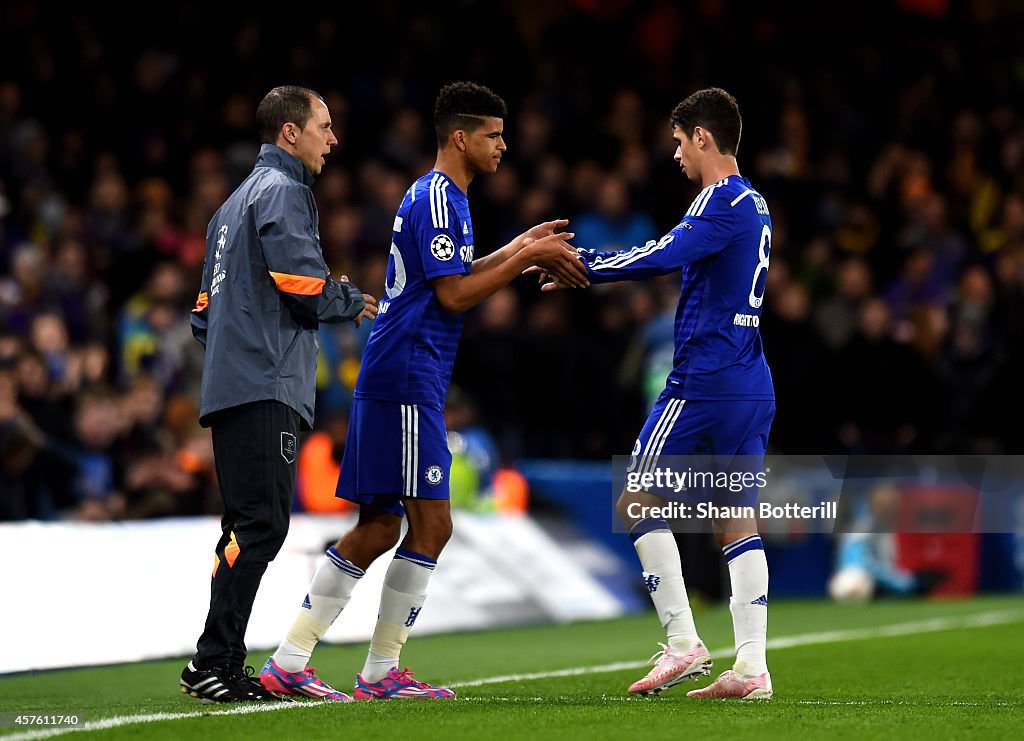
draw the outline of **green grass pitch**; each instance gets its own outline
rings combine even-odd
[[[711,680],[680,685],[655,698],[628,698],[625,687],[646,672],[644,668],[606,668],[617,663],[639,663],[655,652],[662,633],[653,612],[610,621],[528,627],[442,636],[412,636],[401,661],[428,682],[452,684],[460,696],[454,701],[401,701],[342,704],[298,703],[268,712],[238,713],[233,706],[206,705],[179,693],[177,683],[184,659],[0,677],[0,713],[77,713],[89,723],[87,730],[56,735],[76,739],[189,739],[193,738],[302,739],[527,739],[746,738],[920,739],[1017,737],[1024,726],[1024,597],[1014,595],[939,602],[901,601],[841,606],[823,601],[774,600],[769,609],[769,663],[776,695],[771,702],[699,701],[684,697],[686,692]],[[349,693],[366,652],[364,644],[320,646],[313,661],[327,681]],[[728,608],[719,606],[696,612],[698,628],[717,661],[712,676],[731,665],[732,632]],[[0,736],[28,738],[25,728],[10,727],[9,719]],[[249,662],[259,669],[267,653],[252,653]],[[104,718],[115,727],[100,728]]]

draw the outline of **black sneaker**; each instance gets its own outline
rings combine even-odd
[[[266,701],[293,702],[293,698],[287,696],[270,690],[264,687],[253,667],[247,664],[238,678],[241,684]]]
[[[253,675],[255,670],[248,666],[243,670],[222,666],[208,670],[196,669],[191,660],[181,674],[180,684],[181,692],[209,703],[218,702],[222,703],[243,702],[281,702],[287,700],[266,690]]]

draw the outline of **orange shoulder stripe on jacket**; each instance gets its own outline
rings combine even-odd
[[[200,292],[198,295],[195,306],[192,312],[200,312],[208,306],[208,292]]]
[[[321,293],[325,284],[325,279],[319,278],[268,271],[275,282],[278,289],[285,292],[302,295],[316,295]]]

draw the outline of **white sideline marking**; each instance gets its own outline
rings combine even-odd
[[[983,627],[1024,622],[1024,612],[1017,610],[995,611],[967,616],[940,618],[893,624],[871,628],[828,631],[768,639],[767,648],[776,650],[794,647],[943,631],[953,629]],[[330,701],[308,701],[268,705],[239,705],[226,710],[205,710],[188,712],[117,716],[87,722],[77,727],[43,729],[0,736],[0,741],[27,741],[50,738],[70,733],[114,728],[129,725],[208,716],[253,714],[324,705]],[[542,672],[498,676],[448,684],[454,688],[473,687],[500,683],[607,673],[646,666],[649,662],[631,661]],[[798,701],[801,705],[873,705],[882,704],[915,705],[915,702],[865,701]],[[733,655],[733,647],[711,651],[712,658],[723,658]],[[496,699],[513,699],[539,702],[553,698],[479,698],[489,701]],[[952,702],[953,706],[975,707],[976,703]],[[606,697],[605,699],[629,699]]]
[[[941,631],[956,628],[970,628],[1024,621],[1024,611],[997,611],[961,617],[937,618],[870,628],[827,631],[769,639],[766,645],[768,650],[864,639]],[[492,677],[451,684],[450,687],[471,687],[498,683],[584,675],[642,668],[650,662],[630,661],[587,667],[579,667],[561,670]],[[734,647],[711,650],[711,657],[717,659],[733,656]]]

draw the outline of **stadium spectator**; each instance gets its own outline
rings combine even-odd
[[[781,407],[794,407],[791,411],[775,420],[772,427],[772,445],[799,454],[811,454],[820,449],[823,432],[817,424],[820,412],[815,408],[830,392],[827,374],[821,371],[830,364],[827,350],[811,319],[811,300],[809,292],[803,283],[789,279],[784,285],[772,286],[774,292],[767,295],[767,305],[762,315],[761,332],[764,339],[766,356],[770,364],[777,404]]]
[[[501,289],[481,304],[467,319],[464,341],[460,345],[453,372],[453,388],[466,384],[475,385],[475,379],[488,377],[493,378],[506,376],[507,368],[520,364],[525,350],[525,339],[520,298],[515,289],[509,286]],[[502,454],[512,460],[522,456],[522,443],[525,438],[524,428],[531,413],[522,403],[527,387],[523,374],[515,374],[477,400],[477,410],[484,424],[496,438]]]
[[[318,333],[319,348],[317,372],[316,418],[326,419],[342,411],[346,412],[351,408],[353,392],[361,361],[362,352],[366,342],[367,332],[364,327],[357,328],[353,325],[321,324]]]
[[[857,454],[876,454],[911,451],[919,436],[935,387],[927,366],[911,347],[894,338],[890,306],[882,299],[873,297],[861,305],[858,330],[853,338],[835,357],[835,363],[830,376],[843,393],[834,406],[839,441],[849,452]]]
[[[17,396],[17,380],[9,367],[0,368],[0,481],[3,493],[0,497],[0,521],[30,519],[48,519],[47,514],[34,486],[30,470],[45,442],[45,435],[36,426],[29,415],[19,406]]]
[[[27,337],[34,317],[51,307],[53,301],[45,287],[45,252],[40,246],[32,242],[26,242],[17,246],[12,255],[9,275],[0,278],[0,317],[8,330]]]
[[[120,313],[118,324],[119,366],[119,383],[126,384],[141,374],[155,376],[165,391],[175,389],[180,381],[188,329],[185,308],[185,272],[177,262],[166,261],[157,264],[143,287],[129,298]]]
[[[124,496],[117,488],[119,472],[113,449],[118,438],[125,430],[125,420],[121,412],[121,399],[115,391],[105,388],[96,388],[78,395],[74,418],[77,449],[77,471],[73,486],[76,504],[73,514],[74,519],[93,521],[105,521],[120,518],[124,513]]]
[[[652,235],[656,228],[650,216],[634,208],[630,201],[630,195],[625,178],[616,172],[603,175],[598,191],[595,210],[578,214],[572,221],[578,243],[585,245],[593,245],[592,249],[607,250],[623,249],[641,243]]]
[[[30,345],[43,361],[49,382],[57,393],[70,394],[77,390],[79,385],[80,359],[70,352],[68,333],[63,316],[59,311],[48,311],[36,315],[32,320],[29,332]]]
[[[834,288],[818,301],[816,306],[812,305],[812,310],[815,327],[826,350],[834,351],[847,344],[852,338],[858,325],[861,303],[872,295],[873,283],[870,268],[863,258],[856,256],[844,258],[835,268]]]
[[[473,511],[494,511],[497,506],[493,480],[501,461],[496,444],[488,430],[479,423],[476,402],[454,384],[449,390],[444,412],[445,424],[449,447],[452,457],[450,494],[452,508]]]
[[[319,430],[312,432],[305,438],[299,453],[296,484],[297,508],[304,512],[336,514],[351,512],[356,508],[353,503],[335,496],[340,467],[345,450],[349,418],[347,408],[329,412],[320,417],[323,421]]]
[[[57,245],[52,278],[52,290],[62,316],[66,323],[70,340],[75,343],[84,343],[95,337],[102,337],[106,330],[104,319],[108,293],[105,287],[93,280],[89,272],[89,259],[86,247],[76,238],[65,238]]]
[[[199,481],[194,470],[184,465],[176,450],[168,428],[163,425],[164,395],[160,384],[153,376],[137,376],[122,396],[122,412],[127,428],[117,442],[115,456],[123,465],[120,490],[125,494],[125,519],[138,519],[187,514],[198,511]]]
[[[994,336],[992,311],[995,299],[991,276],[983,266],[975,265],[963,271],[958,281],[957,294],[949,315],[949,326],[942,353],[932,362],[945,400],[943,406],[943,422],[932,449],[945,452],[967,452],[981,454],[993,454],[1001,451],[995,436],[997,412],[1001,402],[994,385],[1007,356],[1008,349]]]

